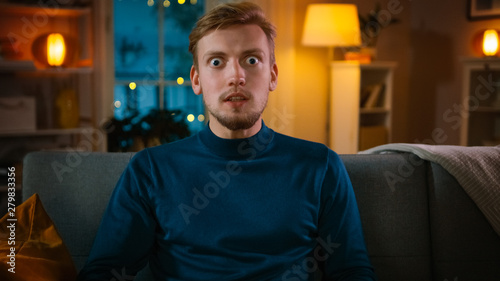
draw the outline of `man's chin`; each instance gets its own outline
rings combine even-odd
[[[221,123],[222,125],[230,130],[234,131],[245,130],[252,128],[255,125],[256,121],[236,120],[234,121],[227,122],[225,123]]]
[[[252,128],[260,119],[260,114],[250,114],[252,115],[241,117],[230,117],[232,118],[214,116],[220,124],[228,129],[233,131],[246,130]]]

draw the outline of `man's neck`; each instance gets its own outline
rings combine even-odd
[[[221,124],[214,118],[212,118],[209,123],[210,130],[217,136],[224,139],[239,139],[248,138],[258,133],[262,127],[262,118],[259,119],[251,128],[242,130],[231,130]]]

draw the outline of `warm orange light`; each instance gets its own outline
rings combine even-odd
[[[499,46],[499,39],[497,31],[493,29],[489,29],[484,32],[483,39],[483,44],[482,46],[484,55],[489,56],[494,56],[497,54]]]
[[[351,4],[310,4],[307,8],[303,32],[302,43],[308,46],[357,46],[361,44],[360,30],[357,7]]]
[[[65,43],[64,38],[61,34],[57,33],[53,33],[48,35],[47,40],[47,60],[49,65],[52,66],[60,66],[63,64],[66,54],[66,47]]]

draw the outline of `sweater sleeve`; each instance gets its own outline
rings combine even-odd
[[[319,222],[319,231],[318,244],[321,246],[323,255],[317,257],[321,257],[324,262],[325,280],[350,280],[366,281],[376,280],[367,252],[362,231],[360,217],[352,185],[344,165],[336,153],[330,150],[321,193],[321,202]]]
[[[130,280],[147,264],[154,242],[154,236],[156,224],[150,203],[148,190],[151,186],[152,179],[149,158],[146,150],[137,154],[131,161],[121,176],[113,192],[103,217],[91,251],[86,264],[80,272],[77,280],[81,281],[96,280]]]

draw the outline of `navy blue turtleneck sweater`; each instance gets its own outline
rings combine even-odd
[[[329,280],[374,280],[372,268],[368,259],[355,198],[347,173],[337,154],[323,145],[293,138],[275,132],[264,125],[257,135],[244,139],[222,139],[213,134],[208,127],[196,135],[177,142],[143,150],[135,155],[121,177],[112,195],[87,263],[80,273],[80,280],[109,280],[117,276],[132,276],[148,263],[156,280],[314,280],[320,271]]]

